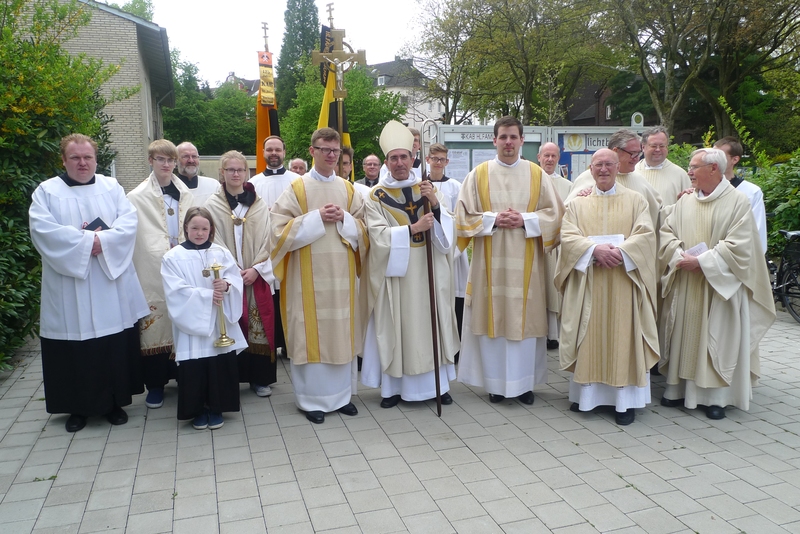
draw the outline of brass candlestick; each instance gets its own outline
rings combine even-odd
[[[227,336],[225,319],[222,302],[217,308],[217,320],[220,332],[220,336],[214,343],[214,347],[227,347],[235,344],[235,340]],[[220,271],[223,267],[215,261],[210,267],[213,272],[215,280],[220,278]]]

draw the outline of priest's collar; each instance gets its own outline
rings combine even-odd
[[[190,189],[196,189],[198,186],[198,176],[196,175],[190,178],[179,173],[177,175],[182,182]]]
[[[245,182],[243,185],[244,191],[237,195],[233,195],[227,191],[225,187],[222,188],[229,205],[232,210],[240,204],[247,206],[251,206],[256,200],[256,195],[254,187],[251,183]]]
[[[312,168],[309,173],[312,178],[319,181],[326,182],[330,182],[334,181],[337,177],[335,170],[330,176],[326,177],[321,174],[317,172],[316,168]]]
[[[450,178],[445,175],[443,175],[441,179],[437,180],[430,179],[431,181],[435,183],[442,183],[448,181]],[[429,178],[430,178],[430,174],[428,174]]]
[[[373,187],[379,183],[380,179],[380,177],[375,178],[374,180],[370,180],[369,178],[365,176],[364,179],[364,184],[368,186],[369,187]]]
[[[66,172],[58,176],[64,181],[67,186],[72,187],[90,185],[96,182],[95,174],[88,182],[84,183],[79,182],[70,178]]]
[[[380,184],[388,188],[395,189],[400,189],[413,186],[418,184],[421,182],[421,178],[412,173],[410,173],[408,178],[404,180],[400,181],[397,180],[392,177],[391,174],[387,174],[380,180]]]
[[[647,170],[662,170],[667,160],[665,160],[665,161],[658,165],[651,166],[645,162],[644,165],[644,169]]]
[[[163,195],[168,195],[177,201],[180,201],[180,196],[181,198],[180,192],[174,183],[170,182],[168,185],[160,188]]]
[[[202,244],[198,245],[188,240],[181,242],[181,246],[188,250],[202,250],[210,248],[212,243],[211,240],[208,240]]]
[[[725,192],[726,188],[731,188],[733,187],[727,179],[726,180],[723,175],[722,179],[712,192],[707,196],[700,190],[696,188],[696,194],[699,202],[710,202],[715,200],[721,196]]]
[[[595,184],[594,191],[598,196],[607,196],[616,194],[616,182],[609,190],[605,191],[600,190]]]
[[[500,165],[504,167],[511,168],[512,168],[518,165],[521,160],[521,157],[518,157],[518,158],[514,163],[510,164],[505,163],[500,160],[499,157],[495,156],[495,161]]]
[[[282,164],[280,167],[275,169],[268,167],[262,172],[266,176],[277,175],[281,175],[285,174],[286,170],[283,166]]]

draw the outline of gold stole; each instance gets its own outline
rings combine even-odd
[[[315,290],[313,273],[311,245],[299,248],[300,260],[300,279],[306,341],[307,363],[320,363],[321,359]],[[355,348],[355,331],[356,279],[360,272],[360,258],[350,249],[350,245],[345,239],[341,238],[348,251],[350,294],[350,330],[351,346]],[[292,182],[291,186],[299,204],[301,213],[308,214],[308,202],[304,180],[298,179]],[[280,262],[273,267],[276,278],[286,282],[286,275],[289,271],[289,263],[292,253],[288,251]],[[280,305],[284,335],[288,340],[288,319],[286,302],[288,283],[286,288],[280,292]],[[295,220],[290,220],[274,250],[281,250]],[[355,190],[350,182],[345,181],[347,193],[347,207],[349,212],[352,205]]]
[[[492,235],[483,237],[484,243],[484,259],[487,279],[488,321],[487,335],[491,338],[495,338],[494,327],[492,269]],[[522,322],[523,333],[526,322],[527,298],[535,252],[535,239],[526,239],[523,281],[523,299]],[[476,167],[476,181],[481,211],[491,207],[488,166],[490,162],[486,161]],[[541,182],[541,172],[535,164],[529,163],[531,172],[530,185],[530,197],[526,212],[533,212],[538,204]],[[465,250],[472,237],[458,239],[458,245],[461,250]],[[471,296],[471,281],[467,286],[466,293]],[[544,244],[548,247],[552,242]]]

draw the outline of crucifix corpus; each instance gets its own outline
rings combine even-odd
[[[343,81],[344,73],[349,70],[356,64],[366,65],[366,54],[364,50],[353,51],[352,47],[344,41],[345,29],[334,29],[333,18],[333,3],[327,4],[330,28],[330,33],[333,44],[331,51],[313,51],[311,57],[313,65],[320,65],[327,64],[335,76],[335,88],[333,94],[337,104],[337,129],[341,139],[343,135],[343,103],[348,91],[344,88]],[[340,157],[338,173],[342,174],[342,161]]]

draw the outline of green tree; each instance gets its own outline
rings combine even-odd
[[[57,174],[62,169],[58,142],[63,136],[75,132],[106,140],[103,128],[110,118],[101,113],[106,102],[100,92],[100,86],[118,70],[118,66],[104,66],[101,61],[80,56],[70,56],[60,45],[90,21],[92,7],[76,0],[65,2],[57,0],[3,0],[0,4],[0,177],[0,368],[11,352],[21,345],[35,326],[39,311],[40,259],[29,238],[27,213],[32,192],[41,181]]]
[[[227,82],[215,90],[213,99],[207,102],[206,122],[203,134],[199,139],[198,151],[202,145],[202,152],[208,154],[222,154],[229,150],[237,150],[245,154],[252,153],[256,141],[255,96],[251,96],[235,82]]]
[[[195,64],[182,59],[179,50],[172,50],[176,104],[174,108],[163,110],[164,136],[177,144],[184,141],[190,141],[195,144],[201,154],[221,154],[226,151],[235,149],[247,154],[252,152],[256,136],[255,113],[255,97],[250,95],[235,82],[227,82],[215,90],[210,89],[208,82],[199,78],[199,71]]]
[[[344,85],[348,92],[345,102],[348,126],[355,153],[354,161],[359,161],[371,153],[381,154],[378,140],[382,129],[389,120],[401,120],[406,110],[400,103],[398,94],[392,93],[377,87],[374,79],[362,68],[355,68],[345,73]],[[308,159],[308,148],[311,136],[317,125],[324,92],[319,80],[319,69],[314,66],[305,66],[304,79],[297,88],[296,104],[281,123],[281,134],[287,146],[287,159],[297,157]]]
[[[151,0],[130,0],[121,6],[115,3],[108,4],[110,6],[132,14],[148,21],[152,21],[154,12],[153,6]]]
[[[287,8],[284,15],[285,23],[285,28],[280,55],[277,62],[276,83],[276,97],[278,105],[278,116],[282,119],[286,117],[288,110],[294,106],[297,93],[297,86],[303,79],[303,71],[305,63],[311,52],[319,48],[320,26],[317,8],[313,0],[287,0]]]

